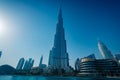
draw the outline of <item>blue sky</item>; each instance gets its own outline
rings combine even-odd
[[[18,60],[23,56],[26,60],[30,57],[34,59],[35,59],[35,66],[39,65],[40,56],[43,55],[43,63],[47,64],[48,62],[49,51],[52,49],[56,27],[56,26],[58,15],[59,8],[61,3],[60,0],[0,0],[0,18],[6,25],[6,30],[4,31],[4,35],[0,35],[0,48],[3,52],[2,56],[0,59],[0,65],[7,64],[9,64],[15,67],[17,66]],[[119,6],[120,1],[118,0],[67,0],[63,0],[62,3],[63,20],[64,20],[65,35],[67,43],[67,50],[69,54],[70,61],[70,65],[74,66],[75,59],[79,57],[80,58],[87,56],[92,53],[96,53],[95,54],[97,58],[101,58],[101,56],[98,50],[97,44],[97,40],[98,38],[106,44],[113,54],[119,53],[120,51],[120,35],[119,37],[120,31],[120,4]]]

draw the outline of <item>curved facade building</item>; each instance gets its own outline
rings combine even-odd
[[[89,76],[120,76],[120,67],[116,60],[114,59],[101,59],[87,58],[82,58],[80,64],[80,74],[79,72],[80,75]]]
[[[113,59],[114,57],[111,52],[106,46],[105,44],[100,41],[98,41],[98,47],[99,51],[103,58],[104,59]]]
[[[94,65],[95,59],[93,58],[82,58],[80,64],[80,73],[97,73],[97,71],[95,67],[95,63]]]

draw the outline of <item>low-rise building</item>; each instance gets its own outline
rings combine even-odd
[[[80,71],[78,72],[81,72],[77,75],[86,76],[120,76],[120,67],[118,63],[115,59],[102,59],[88,58],[82,58],[80,62]]]

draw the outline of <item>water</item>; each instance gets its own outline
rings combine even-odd
[[[93,78],[85,77],[87,78],[79,77],[50,77],[36,76],[0,76],[0,80],[120,80],[120,78]]]

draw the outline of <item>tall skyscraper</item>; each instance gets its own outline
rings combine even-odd
[[[39,68],[42,69],[46,68],[46,64],[44,64],[42,63],[43,59],[43,54],[40,59]]]
[[[98,44],[98,48],[104,60],[105,59],[113,59],[114,57],[111,52],[105,45],[106,44],[102,43],[99,39]]]
[[[29,60],[26,60],[25,64],[23,69],[26,70],[30,70],[33,66],[34,62],[35,61],[31,59],[33,58],[29,58]]]
[[[78,57],[75,62],[75,70],[78,71],[79,71],[80,61]]]
[[[16,69],[18,70],[22,70],[25,60],[24,58],[21,58],[18,63]]]
[[[2,51],[0,51],[0,59],[2,55]]]
[[[40,60],[39,67],[41,67],[43,59],[43,56],[41,56]]]
[[[28,68],[29,63],[28,60],[26,60],[23,68],[25,70],[29,69]]]
[[[30,70],[32,68],[34,64],[34,60],[33,59],[30,63],[29,68]]]
[[[62,69],[67,70],[69,66],[69,61],[66,45],[65,35],[63,25],[62,11],[60,7],[58,18],[58,22],[56,26],[56,32],[54,40],[54,45],[51,51],[50,50],[49,59],[48,66],[52,68],[53,69],[58,69],[58,70]]]
[[[42,65],[43,57],[42,55],[40,59],[39,67]]]

